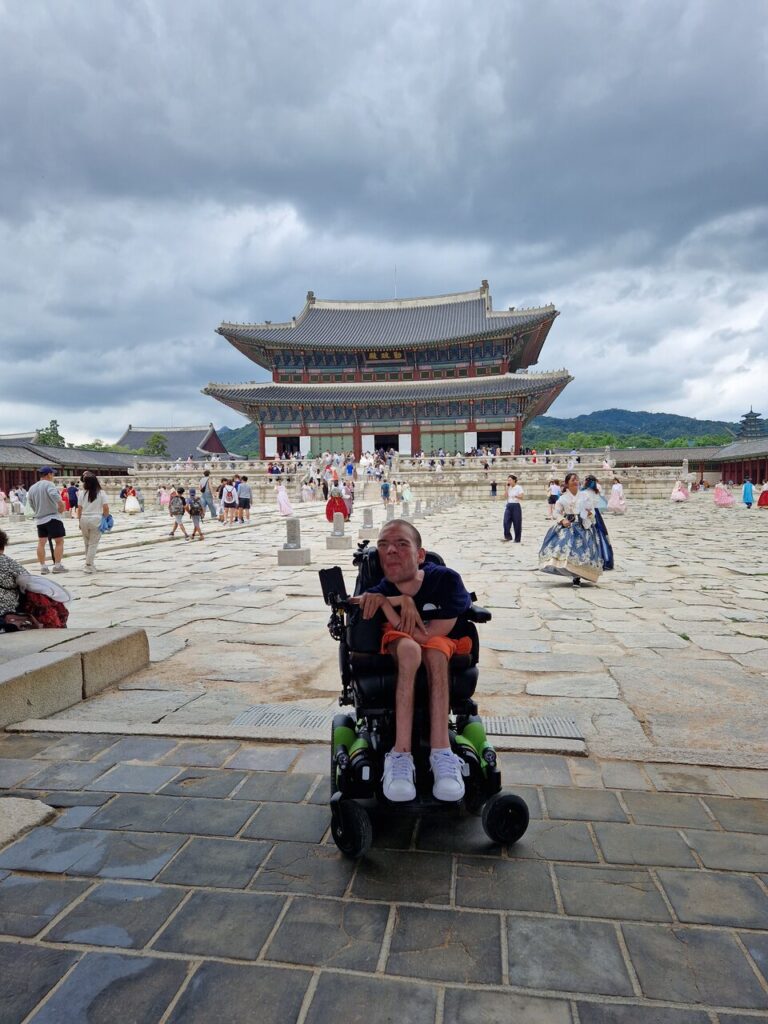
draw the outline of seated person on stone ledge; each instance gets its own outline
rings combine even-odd
[[[21,592],[18,585],[18,580],[21,575],[27,574],[27,570],[19,563],[5,555],[5,549],[8,543],[8,535],[0,529],[0,620],[5,613],[16,613],[21,599]],[[0,629],[3,625],[0,621]]]
[[[452,639],[458,616],[469,610],[471,599],[459,574],[450,568],[424,561],[426,554],[418,529],[405,520],[394,519],[382,526],[377,543],[378,554],[384,577],[379,584],[352,600],[361,606],[363,618],[370,619],[380,610],[385,617],[380,653],[389,653],[398,665],[395,703],[396,735],[394,748],[386,755],[383,779],[384,796],[395,803],[415,800],[414,765],[411,749],[416,673],[421,664],[425,665],[429,694],[431,765],[434,780],[433,794],[438,800],[459,801],[464,795],[464,784],[461,772],[461,759],[451,751],[448,729],[449,705],[449,660],[454,653],[467,653],[472,646],[468,638]],[[424,622],[420,612],[438,610],[443,616]]]

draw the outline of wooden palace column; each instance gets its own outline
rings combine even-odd
[[[518,415],[515,419],[515,427],[514,431],[515,437],[514,454],[519,455],[522,450],[522,417]]]
[[[259,424],[259,443],[260,457],[262,460],[266,458],[265,449],[265,430],[264,425],[261,421]]]
[[[420,424],[418,418],[418,409],[416,404],[414,404],[413,411],[413,417],[411,429],[411,451],[413,455],[421,450],[421,435]]]

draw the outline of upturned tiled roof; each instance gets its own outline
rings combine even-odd
[[[468,398],[519,396],[539,394],[564,387],[572,378],[566,370],[526,374],[513,374],[457,379],[426,380],[413,382],[300,384],[209,384],[203,392],[225,402],[239,402],[251,405],[290,405],[313,404],[413,402]]]
[[[33,468],[49,465],[57,471],[64,467],[73,469],[116,470],[130,468],[134,463],[136,458],[132,455],[97,450],[69,448],[27,444],[0,444],[0,466],[11,468]]]
[[[190,454],[196,459],[200,453],[206,451],[206,445],[212,436],[218,436],[211,423],[203,426],[181,427],[128,428],[115,444],[137,450],[142,449],[154,434],[161,434],[166,440],[167,455],[162,458],[175,459],[186,459]],[[227,447],[222,442],[222,448]]]
[[[720,446],[700,446],[681,448],[611,448],[610,458],[616,461],[617,465],[625,466],[660,465],[678,465],[685,459],[694,462],[705,462],[713,460],[716,455],[720,450]],[[602,453],[604,449],[594,450]]]
[[[761,458],[768,457],[768,436],[735,441],[728,445],[719,449],[715,458],[716,461],[728,461],[746,458]]]
[[[290,322],[246,324],[223,322],[216,331],[234,343],[261,348],[343,349],[352,350],[388,347],[422,347],[438,342],[518,332],[552,320],[558,314],[553,305],[519,310],[494,311],[486,284],[476,291],[412,299],[376,301],[338,301],[316,300],[311,292],[301,313]]]
[[[0,435],[0,446],[16,446],[34,442],[38,432],[34,430],[30,432]]]
[[[129,454],[103,451],[95,449],[64,448],[34,444],[27,446],[29,450],[38,454],[53,467],[60,466],[98,469],[128,468],[135,464],[135,456]]]
[[[51,460],[47,459],[41,455],[36,453],[26,446],[14,444],[0,444],[0,466],[7,468],[25,468],[32,469],[49,464]]]

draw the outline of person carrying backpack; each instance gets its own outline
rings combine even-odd
[[[192,520],[193,525],[192,540],[197,536],[203,541],[204,537],[201,528],[201,521],[205,513],[205,507],[202,500],[197,494],[195,488],[190,488],[189,494],[189,498],[186,509]]]
[[[173,537],[177,527],[181,527],[181,530],[187,542],[191,539],[186,530],[184,524],[185,501],[183,497],[184,491],[184,487],[180,487],[171,496],[169,503],[169,513],[174,522],[173,528],[168,536]]]
[[[237,490],[234,485],[234,481],[230,479],[224,483],[222,490],[222,507],[225,514],[225,526],[234,525],[238,503],[238,499]]]

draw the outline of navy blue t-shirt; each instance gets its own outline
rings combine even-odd
[[[418,611],[433,610],[440,612],[435,618],[453,619],[464,613],[471,606],[471,598],[464,585],[461,576],[453,569],[427,561],[422,567],[425,576],[418,592],[412,596]],[[400,596],[401,592],[396,585],[384,578],[379,584],[370,588],[371,592],[380,593],[388,597]]]

